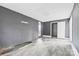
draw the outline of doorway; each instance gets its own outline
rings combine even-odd
[[[57,23],[52,23],[52,37],[56,37],[57,39]]]

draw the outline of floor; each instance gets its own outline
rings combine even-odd
[[[71,42],[67,39],[63,39],[49,38],[40,38],[38,39],[32,43],[31,43],[20,48],[16,50],[14,50],[8,53],[1,55],[4,56],[74,56],[75,55],[72,49]]]

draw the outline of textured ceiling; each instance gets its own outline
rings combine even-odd
[[[73,5],[75,4],[71,3],[0,3],[0,5],[8,8],[15,11],[28,16],[36,19],[40,21],[44,21],[42,22],[49,21],[58,20],[66,18],[69,18],[72,10],[73,9]]]

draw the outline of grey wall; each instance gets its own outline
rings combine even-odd
[[[23,15],[8,9],[0,6],[0,47],[7,47],[12,46],[26,42],[31,41],[37,38],[38,36],[38,21],[34,19]],[[21,21],[26,21],[29,23],[27,24],[22,24]]]
[[[69,20],[68,18],[65,22],[65,37],[68,38],[70,37],[69,34],[70,36],[69,32],[70,34],[69,27]]]
[[[79,3],[76,3],[72,14],[72,40],[78,51],[79,53]]]
[[[50,35],[50,22],[43,22],[43,35]]]

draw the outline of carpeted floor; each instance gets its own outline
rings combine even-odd
[[[60,39],[46,38],[41,39],[43,38],[41,38],[39,39],[34,42],[30,44],[20,48],[14,51],[12,51],[1,56],[74,56],[74,53],[71,46],[71,42],[69,40],[65,39]]]

